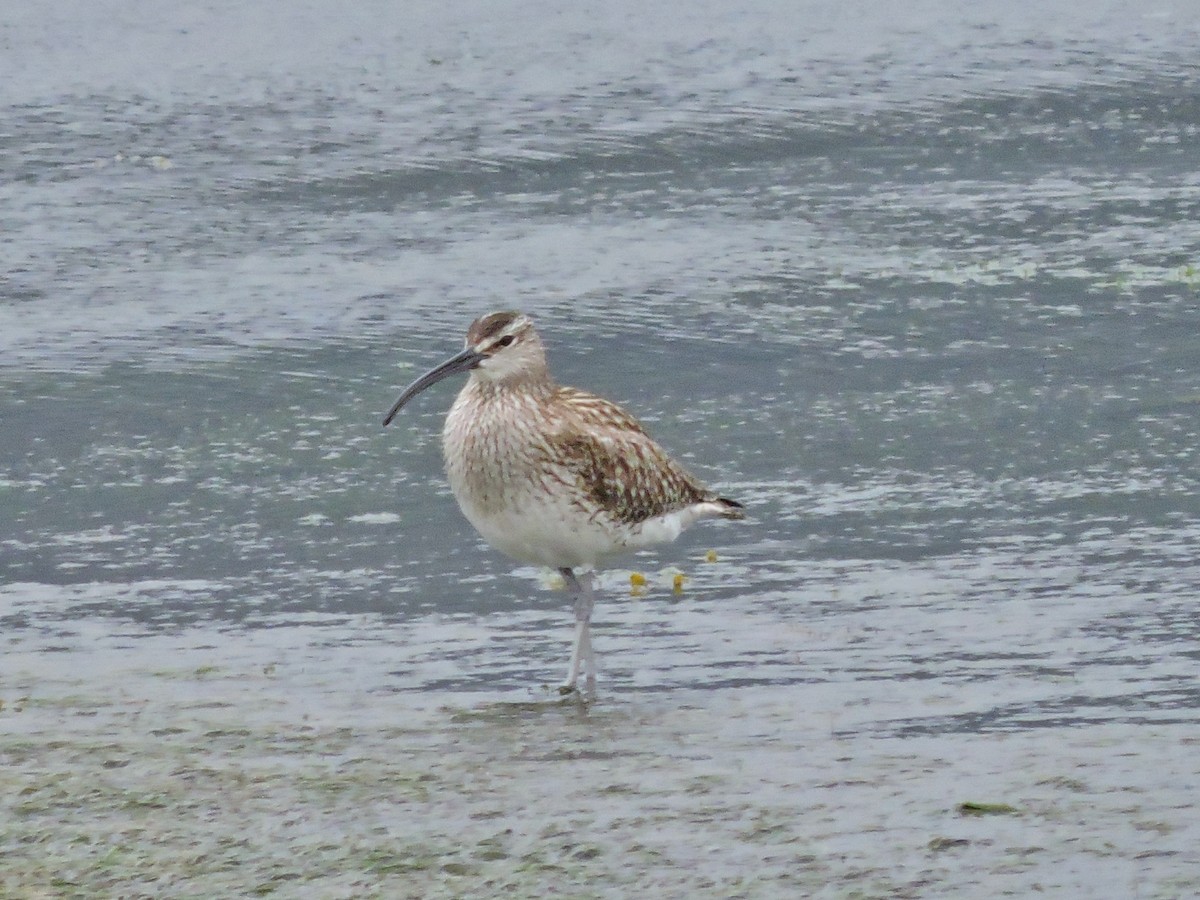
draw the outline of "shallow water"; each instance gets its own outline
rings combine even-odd
[[[0,36],[17,76],[3,80],[0,182],[0,759],[0,894],[55,895],[463,896],[562,893],[584,896],[1182,896],[1198,890],[1197,805],[1200,374],[1200,106],[1190,5],[1015,4],[986,13],[869,4],[730,6],[677,15],[618,4],[595,16],[529,3],[507,15],[421,4],[229,9],[85,5],[13,12]],[[454,351],[474,314],[517,306],[537,317],[558,377],[627,403],[667,447],[752,512],[748,523],[699,525],[673,546],[613,563],[595,619],[601,695],[589,708],[556,698],[571,633],[566,598],[545,575],[487,551],[459,515],[441,477],[437,436],[453,387],[431,390],[385,432],[378,420],[412,375]],[[651,580],[635,596],[630,570]]]

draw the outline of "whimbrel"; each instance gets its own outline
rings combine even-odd
[[[594,692],[596,669],[589,633],[594,596],[594,567],[605,557],[675,539],[689,524],[706,517],[743,519],[742,505],[707,489],[654,442],[635,418],[614,403],[578,389],[558,385],[549,374],[543,345],[528,315],[503,310],[479,317],[469,326],[463,350],[409,384],[383,420],[385,427],[414,396],[446,377],[466,371],[471,375],[447,414],[442,435],[446,473],[461,510],[487,543],[516,560],[557,569],[575,598],[576,633],[567,676],[559,690],[574,692],[583,664],[587,694]]]

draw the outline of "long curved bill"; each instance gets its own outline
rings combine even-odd
[[[387,426],[397,414],[412,398],[437,382],[457,373],[468,371],[478,366],[485,356],[468,347],[415,380],[404,390],[383,420],[383,425]]]

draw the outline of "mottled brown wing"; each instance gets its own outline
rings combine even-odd
[[[680,509],[713,497],[710,493],[648,436],[639,422],[618,406],[602,398],[571,388],[558,388],[564,414],[550,441],[552,454],[575,475],[579,486],[591,503],[618,521],[633,524]]]

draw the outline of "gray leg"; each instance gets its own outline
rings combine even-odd
[[[588,572],[582,581],[582,594],[584,609],[583,617],[585,622],[584,639],[584,648],[585,692],[589,697],[594,695],[596,686],[597,670],[590,634],[590,621],[595,599],[594,590],[594,573]]]
[[[589,572],[581,580],[576,577],[570,568],[563,568],[559,570],[575,600],[576,634],[566,679],[559,689],[561,693],[570,693],[576,690],[581,667],[585,670],[585,692],[594,693],[596,676],[596,666],[590,638],[590,619],[594,602],[593,574]]]

